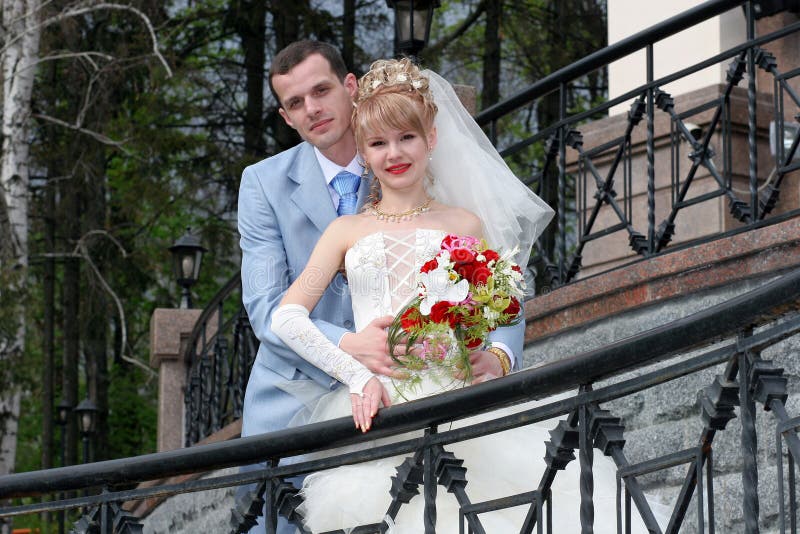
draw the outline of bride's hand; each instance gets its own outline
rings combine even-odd
[[[351,399],[352,411],[356,429],[361,429],[363,433],[370,429],[372,420],[377,413],[381,402],[385,408],[391,405],[391,400],[388,393],[382,383],[377,377],[373,377],[366,384],[361,395],[357,394],[351,394]]]

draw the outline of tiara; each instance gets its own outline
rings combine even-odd
[[[424,99],[430,98],[430,91],[428,87],[428,78],[421,74],[418,67],[406,58],[396,60],[378,60],[371,65],[370,69],[359,81],[358,101],[363,101],[384,88],[402,86],[408,86],[408,91],[418,91]]]

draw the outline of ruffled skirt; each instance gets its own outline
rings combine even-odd
[[[464,462],[467,480],[466,491],[472,504],[535,490],[545,469],[545,442],[550,439],[549,431],[558,424],[556,419],[444,446],[445,450]],[[390,492],[393,477],[406,457],[393,457],[355,465],[343,466],[306,476],[302,490],[304,502],[299,511],[304,518],[306,528],[315,533],[377,523],[385,518],[391,501]],[[574,459],[565,470],[557,473],[551,491],[553,532],[564,533],[580,532],[580,514],[579,463]],[[594,532],[598,533],[616,533],[616,468],[611,460],[595,449],[593,467]],[[313,400],[310,392],[298,393],[311,407],[293,423],[316,422],[351,415],[350,398],[346,388],[340,388]],[[418,534],[424,531],[424,489],[420,485],[418,494],[402,507],[394,521],[388,520],[391,534]],[[519,531],[529,509],[528,505],[479,514],[480,520],[487,534]],[[436,509],[437,517],[436,532],[442,534],[459,533],[459,503],[443,486],[437,486]],[[547,399],[492,412],[453,423],[452,428],[467,426],[528,409],[553,400]],[[423,397],[443,390],[442,383],[426,382],[421,389],[410,394],[406,390],[401,397],[391,384],[387,385],[396,403]],[[649,497],[650,505],[662,526],[666,525],[668,515],[663,507]],[[634,509],[632,533],[648,532]],[[378,446],[385,441],[358,445],[363,448]],[[390,439],[395,441],[410,437],[405,435]],[[451,428],[450,424],[440,427],[441,432]]]

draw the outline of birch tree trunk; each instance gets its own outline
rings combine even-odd
[[[0,288],[7,295],[1,300],[16,307],[7,315],[13,322],[0,340],[0,475],[12,472],[14,468],[21,393],[13,384],[11,374],[23,351],[25,334],[25,316],[21,296],[25,289],[28,260],[28,216],[29,148],[28,127],[31,109],[31,97],[35,73],[35,64],[38,57],[40,31],[38,25],[40,0],[3,0],[0,60],[2,64],[3,98],[2,121],[2,151],[0,155],[0,222],[2,234],[0,241],[0,274],[4,282]],[[10,530],[10,525],[1,525],[0,530],[4,534]],[[9,299],[10,294],[18,298]]]

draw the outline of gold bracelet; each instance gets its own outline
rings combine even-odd
[[[511,366],[511,362],[509,357],[507,353],[503,350],[497,347],[491,347],[485,350],[492,353],[498,358],[502,368],[503,374],[502,376],[506,376],[510,372]]]

